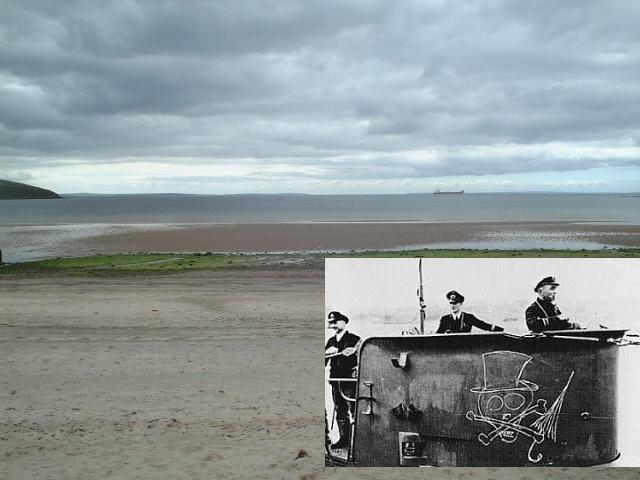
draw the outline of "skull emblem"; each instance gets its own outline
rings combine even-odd
[[[534,391],[538,390],[538,385],[521,378],[525,366],[531,361],[531,357],[522,353],[507,351],[497,351],[483,355],[484,378],[484,386],[471,388],[471,392],[478,393],[478,411],[483,420],[494,427],[492,439],[498,436],[504,443],[512,443],[517,440],[522,420],[533,410]]]

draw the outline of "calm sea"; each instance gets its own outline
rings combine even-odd
[[[640,195],[612,194],[473,194],[451,195],[417,194],[395,195],[149,195],[72,196],[56,200],[0,200],[0,225],[106,224],[201,223],[337,222],[493,222],[536,221],[608,222],[616,223],[640,224]]]
[[[640,195],[602,194],[471,194],[453,195],[415,194],[399,195],[282,195],[106,195],[102,196],[74,195],[59,200],[0,200],[0,246],[5,262],[16,262],[58,256],[90,254],[78,245],[78,241],[98,235],[140,230],[164,230],[186,224],[310,222],[525,222],[529,221],[590,223],[605,222],[613,224],[640,225]],[[398,245],[388,248],[544,248],[597,249],[617,246],[599,242],[589,235],[542,233],[520,228],[508,232],[500,231],[475,235],[472,240],[436,244]]]

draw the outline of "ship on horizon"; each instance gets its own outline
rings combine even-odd
[[[437,194],[464,194],[464,190],[456,191],[442,191],[438,189],[437,189],[432,193]]]

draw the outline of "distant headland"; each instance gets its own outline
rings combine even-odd
[[[62,198],[56,193],[50,190],[22,183],[5,180],[0,179],[0,200],[15,199],[53,199]]]

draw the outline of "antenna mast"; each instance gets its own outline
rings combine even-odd
[[[424,325],[426,317],[426,305],[424,301],[423,279],[422,272],[422,257],[419,260],[419,286],[417,291],[417,295],[419,300],[420,318],[420,326],[419,331],[422,336],[424,333]]]

